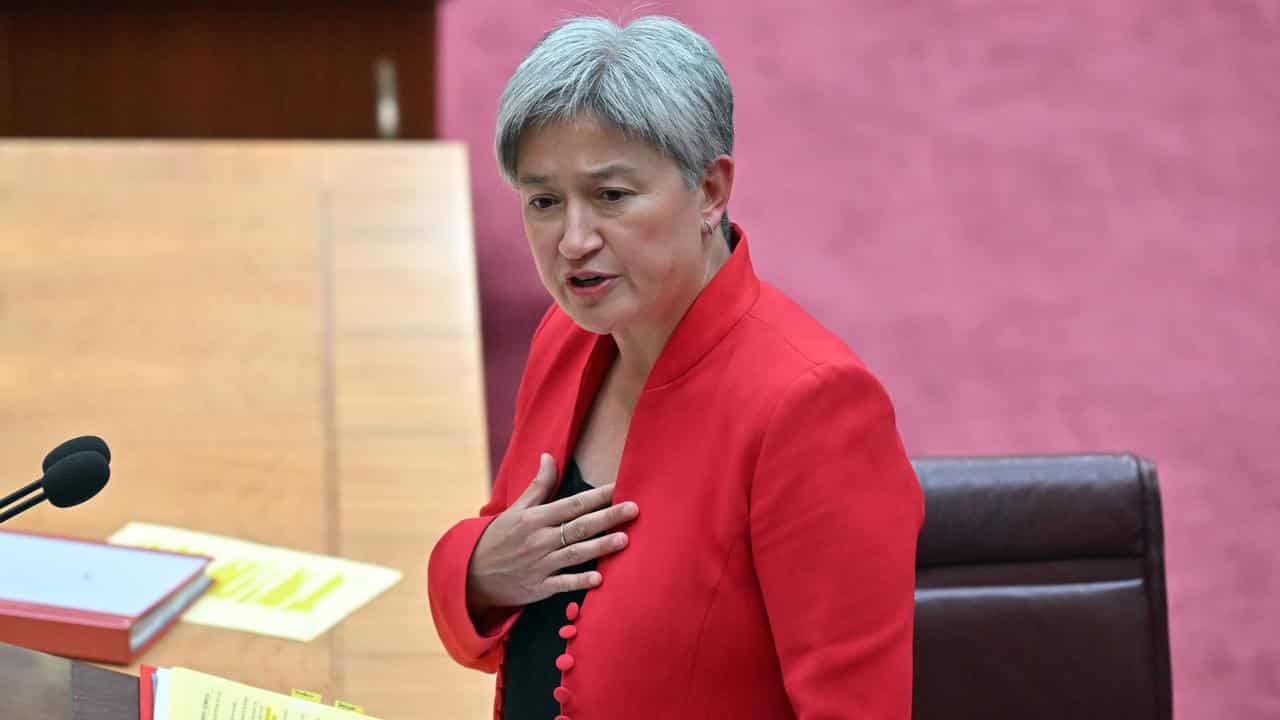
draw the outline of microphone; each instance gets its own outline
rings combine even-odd
[[[75,438],[62,443],[47,454],[42,463],[42,471],[48,471],[56,462],[69,455],[81,451],[93,451],[103,456],[109,464],[111,458],[111,454],[106,442],[99,437],[90,435]],[[4,503],[0,501],[0,508]]]
[[[93,451],[99,453],[109,462],[111,457],[109,448],[103,440],[96,436],[81,436],[62,443],[47,454],[42,463],[42,470],[46,472],[58,461],[73,453],[81,451]],[[43,477],[0,500],[0,509],[24,496],[40,488]]]
[[[1,523],[46,500],[58,507],[69,507],[84,502],[98,493],[109,480],[110,470],[106,457],[93,450],[80,450],[66,455],[52,464],[41,479],[0,500],[0,509],[38,488],[42,488],[42,492],[0,514]]]

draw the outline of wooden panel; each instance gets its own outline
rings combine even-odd
[[[333,256],[335,419],[338,430],[339,525],[342,529],[342,553],[352,557],[381,556],[407,571],[405,581],[382,597],[370,611],[346,622],[337,633],[341,646],[340,671],[353,696],[400,696],[412,690],[422,716],[476,718],[491,713],[492,678],[457,667],[440,646],[423,599],[429,548],[421,538],[436,538],[463,515],[473,514],[483,500],[488,474],[482,394],[483,382],[469,196],[464,149],[452,144],[436,164],[453,183],[421,176],[421,168],[387,152],[378,178],[362,178],[335,162],[329,169],[336,178],[351,178],[333,189],[328,198],[333,230]]]
[[[10,135],[12,126],[11,107],[12,99],[10,49],[11,45],[10,36],[10,27],[11,21],[7,15],[0,13],[0,136]]]
[[[132,519],[158,522],[393,566],[405,573],[405,580],[316,642],[297,643],[187,624],[176,626],[143,658],[147,663],[186,666],[277,690],[304,687],[360,703],[384,720],[419,717],[478,717],[489,708],[492,678],[454,665],[436,640],[425,598],[425,566],[430,547],[449,524],[479,507],[487,492],[487,467],[470,213],[463,147],[450,144],[367,144],[0,141],[0,361],[0,474],[16,483],[34,475],[43,453],[62,439],[81,433],[102,434],[113,447],[112,480],[87,506],[65,510],[41,507],[14,520],[12,526],[101,539]]]
[[[71,662],[0,643],[0,686],[6,689],[5,716],[13,720],[44,720],[48,718],[72,718],[72,691]]]
[[[9,38],[0,48],[10,66],[12,102],[10,123],[0,128],[7,135],[41,137],[366,138],[376,137],[374,63],[383,56],[397,66],[401,138],[429,138],[433,135],[434,71],[434,3],[362,3],[306,2],[218,5],[206,2],[169,7],[154,3],[109,3],[100,0],[29,7],[8,13]]]
[[[53,718],[104,720],[139,720],[139,686],[137,678],[131,675],[103,669],[87,663],[70,661],[54,656],[0,643],[0,688],[6,689],[4,720],[46,720]]]

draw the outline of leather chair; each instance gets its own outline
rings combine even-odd
[[[915,633],[914,717],[923,720],[1084,719],[1167,720],[1173,715],[1160,501],[1154,465],[1134,455],[1068,455],[987,458],[921,459],[913,461],[926,495],[926,518],[918,546]]]

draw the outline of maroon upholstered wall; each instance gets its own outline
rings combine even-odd
[[[1132,450],[1159,463],[1165,502],[1176,712],[1182,718],[1280,717],[1280,479],[1275,472],[1280,421],[1280,3],[1274,1],[1092,0],[1085,2],[811,2],[705,0],[644,4],[645,11],[677,15],[718,46],[737,92],[738,178],[730,214],[748,230],[759,270],[847,340],[883,378],[895,399],[907,446],[913,455]],[[442,5],[439,116],[442,135],[471,142],[492,438],[497,457],[509,432],[512,399],[529,333],[547,301],[528,260],[515,199],[495,172],[490,143],[497,98],[509,72],[539,36],[564,15],[626,9],[624,2],[459,0]]]

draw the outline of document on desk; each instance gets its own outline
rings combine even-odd
[[[126,525],[108,539],[115,544],[206,555],[214,558],[207,570],[215,584],[181,617],[184,621],[309,642],[402,579],[402,573],[395,569],[172,527],[136,522]]]
[[[338,708],[269,691],[183,668],[162,668],[155,671],[154,707],[153,720],[377,720],[369,716]]]

